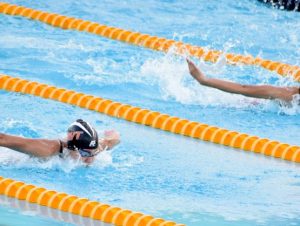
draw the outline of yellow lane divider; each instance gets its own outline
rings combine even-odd
[[[296,81],[300,81],[300,66],[294,66],[284,63],[254,57],[250,55],[246,56],[237,54],[226,53],[216,50],[209,50],[198,46],[194,46],[173,40],[130,31],[115,27],[112,27],[84,20],[70,17],[53,13],[50,13],[25,7],[2,2],[0,2],[0,13],[25,17],[45,23],[49,24],[49,25],[66,29],[72,29],[91,33],[111,39],[145,47],[146,48],[168,52],[172,47],[176,47],[178,54],[187,53],[192,56],[198,57],[210,62],[216,62],[222,54],[224,56],[229,64],[234,64],[241,63],[247,65],[255,65],[260,66],[271,71],[274,71],[281,75],[286,76],[288,75],[293,77]]]
[[[111,116],[124,119],[133,122],[149,126],[166,131],[191,137],[244,150],[284,159],[295,162],[300,162],[300,147],[274,141],[267,139],[236,132],[204,124],[183,119],[165,114],[132,106],[93,96],[69,90],[58,88],[44,84],[29,81],[0,74],[0,88],[9,91],[19,92],[38,96],[74,105],[91,110],[93,110]]]
[[[6,178],[0,177],[0,195],[3,195],[32,203],[34,203],[74,214],[112,224],[119,226],[184,226],[183,224],[179,224],[159,218],[155,218],[149,215],[145,215],[141,213],[135,212],[106,204],[71,195],[65,193],[61,193],[32,185]]]

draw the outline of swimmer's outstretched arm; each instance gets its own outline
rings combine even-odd
[[[291,101],[294,95],[299,93],[299,87],[279,87],[268,85],[243,85],[236,83],[219,79],[207,78],[193,62],[189,59],[187,59],[190,74],[202,85],[218,89],[226,92],[244,95],[250,97],[260,98],[267,99],[280,99],[286,101]]]
[[[26,154],[38,157],[49,157],[59,153],[60,148],[60,144],[59,140],[37,139],[26,138],[17,136],[10,135],[2,133],[0,133],[0,146],[12,149],[19,152],[26,153]]]

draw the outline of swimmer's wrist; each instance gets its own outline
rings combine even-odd
[[[202,85],[208,85],[209,83],[209,81],[210,79],[204,75],[198,78],[198,82]]]
[[[101,152],[106,150],[110,150],[110,148],[108,144],[107,145],[107,140],[103,139],[100,139],[99,141],[99,145],[98,150],[99,148]]]

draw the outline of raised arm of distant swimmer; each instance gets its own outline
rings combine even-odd
[[[48,157],[57,154],[60,148],[60,144],[59,140],[37,139],[26,138],[15,136],[0,133],[0,146],[6,147],[14,150],[20,152],[28,154],[33,156],[40,157]]]
[[[260,98],[267,99],[280,99],[286,101],[291,101],[294,95],[299,93],[299,87],[279,87],[268,85],[243,85],[236,83],[228,81],[217,79],[211,78],[207,78],[196,66],[191,60],[187,59],[187,61],[190,73],[200,84],[206,86],[218,89],[226,92],[244,95],[250,97]]]

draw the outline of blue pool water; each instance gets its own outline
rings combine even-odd
[[[30,225],[43,225],[47,226],[56,225],[71,225],[73,224],[62,223],[58,221],[43,217],[38,217],[34,211],[24,211],[20,214],[16,209],[12,208],[7,208],[6,206],[2,207],[1,205],[0,209],[1,225],[10,226],[17,226],[15,225],[22,226],[26,226],[30,221]]]
[[[99,155],[94,165],[87,168],[69,161],[65,162],[56,157],[44,162],[0,147],[0,175],[55,190],[69,193],[171,220],[191,226],[206,225],[300,225],[300,182],[299,165],[212,144],[164,132],[68,105],[31,96],[0,91],[1,118],[0,132],[31,137],[55,138],[64,136],[67,126],[75,119],[82,118],[92,123],[100,131],[112,128],[119,130],[122,136],[122,143],[112,152]],[[285,142],[294,145],[299,145],[300,131],[300,108],[296,104],[286,108],[274,102],[243,97],[199,86],[189,75],[184,59],[106,39],[86,33],[62,30],[22,18],[0,15],[0,73],[28,79],[82,92],[212,125]],[[17,0],[8,2],[48,11],[81,18],[109,25],[182,41],[196,45],[242,54],[250,54],[273,60],[300,65],[300,40],[299,36],[300,20],[298,13],[280,11],[269,8],[254,0],[231,1],[227,0],[209,1],[126,1],[122,2],[93,0],[78,2],[67,0],[34,2]],[[247,84],[295,85],[292,80],[260,68],[247,66],[239,67],[226,65],[222,60],[213,66],[203,62],[197,62],[209,76],[227,79]],[[0,213],[5,217],[7,210],[2,207]],[[21,222],[25,215],[15,213]],[[41,225],[32,219],[31,225]],[[58,226],[66,224],[55,221]]]
[[[74,225],[97,226],[109,226],[108,224],[95,220],[77,215],[72,214],[49,208],[22,200],[20,200],[0,195],[0,202],[1,204],[0,209],[0,213],[1,225],[10,226],[16,226],[37,225],[43,225],[47,226],[56,225],[60,225],[69,226]]]

